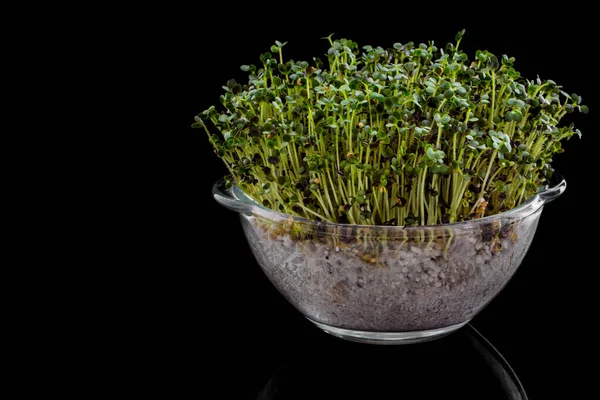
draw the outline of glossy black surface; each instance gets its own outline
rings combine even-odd
[[[268,381],[256,397],[261,400],[344,399],[388,398],[394,394],[399,398],[432,399],[449,398],[498,400],[503,399],[526,400],[527,396],[518,379],[499,353],[470,325],[449,336],[432,342],[406,346],[374,346],[351,343],[320,337],[315,339],[311,347],[278,365]]]

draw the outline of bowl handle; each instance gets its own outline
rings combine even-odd
[[[236,197],[232,192],[230,188],[228,188],[225,179],[221,179],[214,184],[212,189],[212,193],[214,198],[218,203],[227,208],[234,211],[245,214],[250,215],[254,206],[250,203],[245,202]]]
[[[550,184],[543,190],[539,194],[540,199],[545,203],[547,203],[555,199],[561,195],[565,190],[567,185],[566,181],[562,175],[558,173],[554,172]]]

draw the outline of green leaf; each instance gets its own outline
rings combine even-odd
[[[579,98],[579,96],[577,94],[573,93],[572,95],[571,93],[571,97],[570,95],[572,101],[576,103],[578,102]]]
[[[451,168],[448,166],[444,164],[436,164],[431,167],[431,172],[435,174],[448,174],[451,172]]]
[[[435,153],[432,147],[428,147],[426,151],[428,158],[433,159],[435,158]]]
[[[336,122],[335,117],[331,116],[327,118],[326,123],[328,127],[333,128],[338,128],[338,126]]]
[[[414,93],[413,96],[414,103],[418,106],[421,107],[420,103],[419,105],[420,97],[417,93]]]
[[[384,96],[379,93],[375,92],[371,92],[369,96],[370,99],[374,99],[379,101],[383,101],[385,100],[385,96]]]

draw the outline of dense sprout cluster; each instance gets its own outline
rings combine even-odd
[[[566,93],[553,80],[523,79],[514,67],[514,59],[505,55],[499,58],[487,51],[477,51],[472,60],[459,47],[464,31],[442,49],[433,44],[395,43],[392,48],[360,46],[351,40],[326,38],[330,44],[325,61],[315,57],[312,62],[284,60],[282,48],[286,44],[278,42],[260,57],[260,65],[241,66],[250,75],[246,85],[228,80],[219,108],[212,106],[197,116],[192,126],[205,129],[217,155],[224,161],[231,175],[229,179],[263,206],[305,218],[342,223],[377,225],[430,225],[468,220],[505,211],[516,206],[537,192],[552,177],[552,156],[563,151],[561,142],[580,132],[572,126],[558,126],[561,119],[572,111],[588,112],[579,95]]]

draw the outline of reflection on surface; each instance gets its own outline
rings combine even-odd
[[[326,346],[309,351],[281,366],[274,374],[258,395],[257,400],[330,399],[420,399],[427,399],[528,400],[525,391],[510,366],[492,345],[470,324],[450,336],[430,342],[403,346],[380,346],[352,343],[337,339]]]

